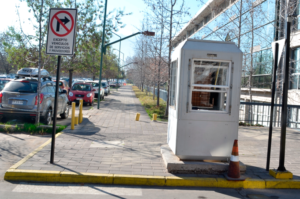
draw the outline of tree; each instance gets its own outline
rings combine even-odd
[[[150,9],[153,14],[151,19],[155,22],[160,25],[161,30],[160,31],[160,37],[161,45],[162,49],[158,48],[159,55],[161,61],[164,56],[161,52],[165,50],[168,51],[166,56],[168,57],[167,61],[168,69],[167,92],[168,93],[167,100],[167,104],[165,112],[165,116],[169,115],[168,114],[169,102],[169,96],[170,74],[170,70],[171,58],[172,46],[171,41],[175,34],[183,25],[182,21],[184,17],[190,14],[185,6],[185,0],[160,0],[156,1],[152,0],[144,0]],[[159,61],[159,65],[161,64]],[[158,96],[159,99],[159,93]]]

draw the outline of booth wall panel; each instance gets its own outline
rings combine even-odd
[[[228,122],[210,121],[212,122],[204,121],[198,121],[178,120],[177,139],[178,139],[177,146],[176,155],[180,157],[196,156],[192,159],[205,159],[208,157],[212,157],[209,159],[222,159],[226,160],[230,157],[234,140],[238,138],[238,122]],[[218,125],[215,124],[218,123]]]
[[[167,142],[169,146],[175,155],[176,151],[176,150],[177,132],[177,127],[178,121],[176,116],[177,114],[175,109],[169,107],[169,111],[168,126],[168,131]]]

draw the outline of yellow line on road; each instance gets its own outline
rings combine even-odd
[[[21,160],[12,166],[11,166],[9,170],[16,169],[24,163],[29,159],[32,157],[47,145],[51,142],[52,138],[51,138],[39,147],[29,154]],[[63,133],[64,132],[59,132],[61,133],[57,133],[56,136],[57,137]]]

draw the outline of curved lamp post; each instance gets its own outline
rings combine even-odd
[[[107,53],[106,52],[106,48],[111,45],[123,41],[121,40],[125,40],[137,35],[142,34],[146,36],[155,36],[155,32],[146,31],[142,32],[138,32],[128,36],[115,41],[104,45],[105,41],[105,26],[106,16],[107,4],[107,0],[105,2],[104,23],[103,26],[102,40],[101,51],[101,53],[100,67],[99,80],[98,96],[99,96],[100,96],[100,91],[102,76],[102,72],[103,58],[103,54]],[[98,101],[97,107],[99,110],[100,106],[100,98],[98,97]]]

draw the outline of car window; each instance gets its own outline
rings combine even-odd
[[[46,86],[42,88],[41,92],[44,93],[48,93],[48,90]]]
[[[102,81],[102,86],[105,87],[106,87],[106,83],[103,83]]]
[[[3,91],[12,92],[22,92],[33,93],[37,93],[37,83],[33,83],[28,81],[12,81],[5,85],[5,88],[4,86]]]
[[[3,84],[4,85],[9,82],[11,81],[9,80],[4,80],[0,79],[0,85]]]
[[[59,85],[59,86],[63,86],[63,84],[60,80]]]
[[[91,91],[91,86],[87,84],[75,84],[74,86],[73,84],[72,90],[85,91]]]
[[[92,86],[95,87],[99,87],[99,83],[92,83]]]
[[[51,93],[55,93],[54,88],[53,86],[47,86],[48,92]]]

